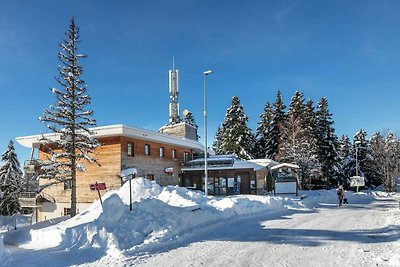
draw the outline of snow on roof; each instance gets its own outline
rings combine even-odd
[[[257,160],[241,160],[237,158],[233,155],[218,155],[214,156],[208,158],[207,160],[210,164],[207,169],[210,170],[218,170],[225,169],[223,170],[234,169],[252,169],[256,171],[266,168],[268,166],[267,161],[260,160],[258,163]],[[201,163],[197,165],[195,164],[191,166],[185,166],[180,170],[185,171],[191,171],[204,170],[204,164],[200,164],[204,162],[204,158],[199,158],[189,162],[192,163]],[[217,165],[213,166],[212,163],[215,162],[222,162],[230,159],[232,160],[232,164],[228,165]],[[274,161],[268,160],[272,162]]]
[[[94,132],[94,138],[100,138],[118,136],[122,136],[157,142],[165,144],[169,144],[184,147],[200,150],[204,149],[203,145],[199,142],[191,139],[181,138],[148,130],[138,128],[134,127],[130,127],[125,125],[120,124],[118,125],[113,125],[90,128],[91,131]],[[42,139],[42,135],[41,134],[37,135],[33,135],[29,136],[17,137],[16,140],[21,145],[29,148],[36,147],[40,144],[40,140]],[[43,134],[43,136],[51,140],[55,140],[59,139],[59,135],[54,133],[48,134]]]
[[[271,159],[250,159],[252,160],[247,160],[249,161],[259,165],[261,165],[265,167],[270,167],[278,165],[279,163]]]
[[[286,167],[295,169],[299,169],[299,166],[294,164],[286,163],[283,163],[279,164],[270,168],[272,169],[270,170],[274,170],[279,169],[283,167]]]

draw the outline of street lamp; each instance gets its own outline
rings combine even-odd
[[[362,142],[358,140],[356,141],[355,142],[356,159],[356,176],[358,176],[358,145]]]
[[[357,140],[353,143],[355,143],[356,157],[356,175],[358,178],[358,145],[362,143],[361,142],[360,140]],[[358,194],[359,189],[358,191],[358,184],[356,188]]]
[[[208,193],[208,179],[207,160],[207,155],[208,157],[207,150],[207,124],[206,105],[206,86],[207,76],[213,73],[213,71],[212,70],[208,70],[203,73],[204,75],[204,163],[205,183],[205,194],[207,197]]]

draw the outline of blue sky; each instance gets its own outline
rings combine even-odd
[[[266,102],[275,100],[277,88],[281,90],[287,105],[297,89],[316,102],[322,95],[328,98],[338,135],[347,134],[351,136],[362,127],[369,133],[390,129],[398,133],[400,121],[398,100],[400,96],[400,30],[399,1],[219,1],[212,0],[151,1],[22,1],[0,0],[0,151],[4,151],[10,138],[49,132],[38,119],[45,108],[55,102],[49,88],[56,86],[58,44],[64,38],[71,16],[75,16],[76,22],[81,29],[81,52],[88,54],[88,58],[82,61],[88,92],[92,97],[92,105],[98,125],[123,124],[156,131],[168,121],[168,71],[171,67],[173,54],[180,73],[180,98],[181,111],[186,108],[192,111],[199,126],[199,134],[203,134],[203,71],[213,69],[215,73],[208,78],[208,137],[211,144],[218,125],[222,122],[233,95],[238,95],[249,118],[249,126],[254,129]],[[20,161],[27,159],[29,150],[16,145]]]

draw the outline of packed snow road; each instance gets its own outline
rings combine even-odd
[[[400,228],[398,224],[400,216],[397,201],[381,198],[370,203],[358,204],[350,204],[342,208],[327,204],[313,211],[300,212],[295,210],[292,215],[274,216],[259,216],[231,222],[225,224],[198,235],[198,239],[191,240],[181,247],[139,259],[127,259],[125,264],[133,264],[143,266],[339,266],[393,266],[400,266]]]
[[[380,191],[356,194],[352,192],[345,193],[350,203],[342,208],[336,207],[337,197],[335,190],[302,191],[309,197],[240,195],[223,197],[207,197],[202,193],[175,186],[162,187],[151,181],[141,178],[136,180],[131,189],[126,184],[117,191],[110,191],[104,196],[103,205],[98,201],[92,204],[87,210],[72,218],[63,221],[45,222],[5,233],[0,236],[0,266],[50,266],[54,267],[77,266],[297,266],[400,266],[400,210],[396,201],[387,197],[388,194]],[[133,196],[133,211],[129,209],[130,191]]]

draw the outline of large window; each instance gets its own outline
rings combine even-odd
[[[166,157],[165,156],[165,151],[164,147],[160,147],[160,158]]]
[[[127,153],[129,157],[130,156],[133,157],[134,155],[134,144],[132,143],[128,143],[127,149]]]
[[[172,152],[172,158],[176,159],[177,157],[177,153],[176,149],[173,149]]]
[[[146,155],[150,155],[150,145],[149,144],[145,144],[144,150],[145,154]]]

